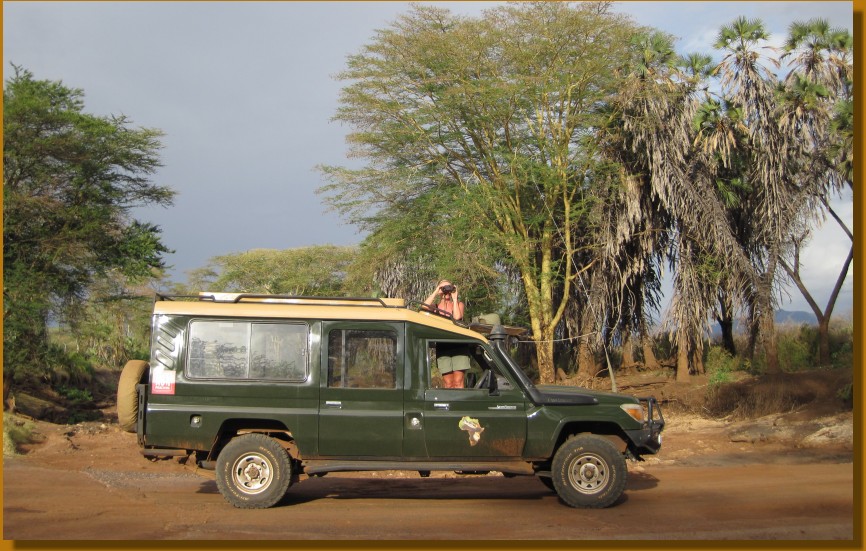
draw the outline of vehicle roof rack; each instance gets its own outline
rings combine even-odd
[[[416,311],[433,314],[449,320],[459,327],[476,329],[466,322],[454,319],[450,313],[418,301],[395,298],[365,297],[331,297],[276,294],[248,293],[218,292],[203,291],[195,295],[172,295],[155,293],[154,301],[173,301],[178,299],[183,300],[229,304],[247,303],[266,304],[279,304],[374,307],[385,308],[412,308]]]
[[[157,302],[162,300],[173,301],[178,299],[195,301],[225,303],[233,303],[250,302],[270,304],[295,304],[326,303],[330,305],[343,306],[355,305],[394,308],[405,307],[405,301],[401,299],[395,299],[371,297],[332,297],[253,293],[211,292],[204,291],[194,295],[173,295],[156,293],[154,298]]]
[[[386,299],[375,297],[334,297],[312,296],[277,294],[210,292],[200,292],[197,298],[201,301],[206,301],[224,303],[233,303],[250,302],[272,304],[323,304],[339,306],[366,306],[391,308],[400,307],[405,307],[405,301],[401,299]]]

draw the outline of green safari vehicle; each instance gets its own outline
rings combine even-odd
[[[428,476],[431,471],[500,472],[507,476],[535,476],[571,507],[607,507],[619,500],[627,481],[626,460],[659,452],[664,420],[657,400],[563,386],[533,384],[508,353],[511,327],[467,325],[403,299],[327,298],[202,292],[198,297],[157,296],[153,312],[150,362],[129,361],[122,372],[118,390],[118,420],[124,429],[136,432],[143,455],[151,457],[188,456],[202,468],[214,469],[219,490],[228,502],[239,508],[264,508],[276,505],[299,478],[340,471],[412,470]],[[437,352],[456,348],[471,359],[466,388],[444,388],[436,365]]]

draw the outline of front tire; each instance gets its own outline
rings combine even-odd
[[[561,499],[568,505],[578,508],[604,508],[613,504],[623,493],[627,480],[627,469],[625,458],[610,441],[603,437],[595,435],[580,435],[571,437],[557,450],[552,463],[552,479],[554,488]]]
[[[238,508],[253,509],[267,508],[273,506],[283,498],[291,483],[292,476],[291,459],[287,451],[274,439],[261,434],[247,434],[233,439],[220,453],[217,459],[216,481],[220,492],[229,503]]]

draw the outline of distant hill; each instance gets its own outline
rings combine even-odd
[[[800,325],[804,324],[811,325],[817,325],[817,320],[813,312],[795,311],[777,310],[775,316],[775,324],[787,324]]]
[[[817,321],[814,314],[810,312],[800,311],[796,311],[776,310],[775,323],[777,326],[782,325],[790,325],[799,326],[804,324],[812,326],[817,326]],[[712,337],[721,337],[721,330],[718,323],[712,320]],[[735,320],[734,325],[734,334],[740,334],[746,332],[740,320]]]

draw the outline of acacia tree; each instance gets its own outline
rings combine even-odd
[[[64,330],[74,339],[75,352],[91,364],[111,369],[118,369],[131,359],[148,360],[149,354],[150,323],[154,290],[151,286],[158,278],[128,278],[118,270],[113,270],[88,286],[86,299],[70,305],[63,317]],[[74,376],[79,374],[65,367],[64,372]]]
[[[210,260],[207,266],[193,271],[190,275],[188,292],[204,291],[285,294],[300,296],[341,296],[345,294],[345,282],[347,273],[357,254],[356,248],[327,245],[279,250],[273,249],[258,249],[215,257]]]
[[[439,279],[446,278],[459,285],[461,300],[467,304],[467,311],[478,313],[496,311],[508,268],[502,262],[502,253],[484,234],[471,216],[453,216],[453,212],[462,212],[465,208],[456,189],[444,192],[430,191],[420,196],[408,198],[395,195],[394,200],[370,216],[363,204],[355,213],[345,202],[345,195],[335,206],[369,232],[348,269],[345,285],[348,292],[365,295],[374,294],[411,299],[420,299],[427,296]],[[325,168],[332,175],[339,175],[339,170]],[[332,186],[326,186],[319,191],[327,192]]]
[[[445,221],[467,216],[487,232],[485,238],[507,255],[507,262],[521,275],[542,382],[553,382],[553,340],[578,273],[585,268],[572,261],[579,249],[596,246],[592,237],[596,155],[591,129],[601,123],[599,107],[621,83],[621,77],[609,68],[622,65],[628,53],[628,38],[636,29],[627,19],[609,13],[607,4],[526,3],[493,8],[477,19],[457,17],[445,10],[417,5],[348,59],[348,69],[338,77],[346,82],[336,119],[352,125],[353,154],[369,160],[365,170],[324,169],[332,179],[331,203],[349,205],[359,202],[380,207],[438,192],[460,197],[437,213]]]
[[[89,285],[115,269],[126,277],[145,278],[163,264],[162,256],[167,250],[160,240],[160,228],[132,218],[132,208],[148,204],[171,205],[173,191],[149,180],[159,166],[160,131],[136,128],[124,116],[97,116],[84,113],[84,93],[54,81],[36,80],[30,72],[15,66],[13,76],[5,82],[3,118],[4,142],[4,206],[4,398],[15,381],[28,376],[45,375],[49,315],[59,315],[86,296]]]

